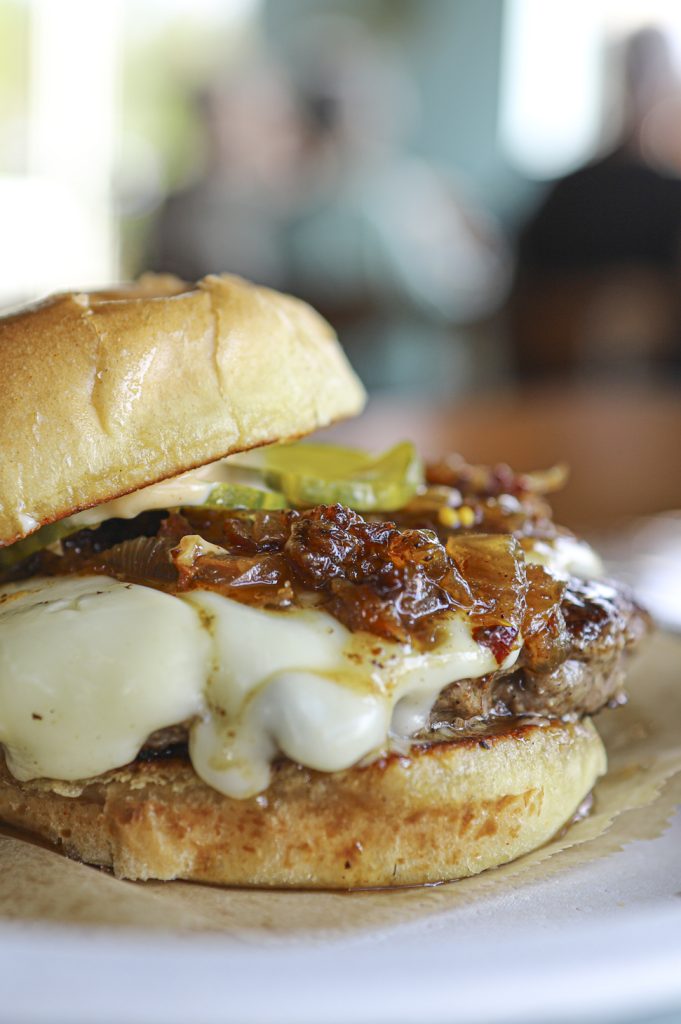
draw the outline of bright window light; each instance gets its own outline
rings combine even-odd
[[[664,30],[678,53],[681,49],[681,4],[676,0],[573,0],[569,3],[552,3],[545,0],[507,0],[502,58],[499,129],[502,147],[517,169],[532,178],[545,179],[565,174],[593,156],[601,141],[605,83],[605,61],[607,45],[641,28],[654,25]]]

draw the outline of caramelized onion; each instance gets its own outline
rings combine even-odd
[[[145,537],[141,536],[115,545],[98,555],[92,571],[101,571],[117,577],[132,581],[165,584],[171,583],[177,579],[177,572],[171,560],[170,554],[171,546],[168,541],[154,537]]]
[[[202,588],[214,590],[242,603],[277,609],[314,602],[317,607],[325,608],[352,631],[366,630],[384,638],[428,646],[436,640],[440,615],[455,610],[469,618],[475,639],[489,648],[500,666],[527,632],[529,660],[546,661],[552,650],[559,650],[563,621],[560,614],[561,589],[538,566],[530,569],[536,594],[528,601],[528,575],[522,547],[512,534],[451,533],[445,547],[434,530],[399,528],[392,522],[370,521],[342,505],[333,505],[304,510],[266,510],[254,511],[191,509],[167,515],[155,537],[135,537],[98,552],[79,550],[50,564],[50,572],[101,572],[171,592]]]

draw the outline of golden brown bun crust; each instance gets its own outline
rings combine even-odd
[[[235,452],[273,441],[295,438],[362,409],[365,395],[328,324],[306,304],[230,275],[210,276],[191,286],[169,276],[145,275],[137,285],[101,293],[56,295],[41,304],[0,320],[0,433],[3,449],[0,465],[0,547],[32,532],[37,526]]]
[[[86,784],[18,783],[3,766],[0,776],[0,819],[60,844],[69,855],[87,862],[112,867],[117,877],[133,879],[186,879],[228,885],[269,887],[342,888],[419,884],[464,877],[516,858],[548,841],[570,818],[605,769],[605,750],[590,720],[580,724],[525,725],[485,740],[462,740],[413,750],[408,759],[394,755],[371,765],[332,774],[319,773],[285,762],[275,766],[271,787],[260,797],[242,801],[227,798],[201,782],[186,762],[180,760],[137,763]]]

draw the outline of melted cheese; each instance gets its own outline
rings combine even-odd
[[[473,641],[466,621],[453,616],[448,619],[436,649],[422,654],[405,645],[384,641],[366,633],[352,634],[332,616],[317,610],[270,612],[238,604],[215,593],[195,591],[186,596],[201,612],[213,635],[215,666],[206,688],[208,713],[191,731],[190,754],[198,774],[217,789],[234,796],[247,796],[268,786],[270,761],[278,750],[305,766],[330,772],[349,767],[362,758],[385,747],[390,731],[409,735],[424,726],[433,703],[444,686],[461,678],[481,676],[498,668],[491,651]],[[519,655],[516,649],[509,658],[509,665]]]
[[[549,542],[531,538],[524,541],[525,557],[528,563],[540,565],[553,575],[560,579],[567,579],[570,575],[586,579],[595,578],[603,575],[604,570],[602,561],[594,549],[586,542],[571,536],[558,536]]]
[[[210,641],[190,606],[172,597],[146,587],[123,584],[106,577],[65,577],[48,580],[35,579],[3,588],[0,592],[0,740],[5,744],[9,769],[22,781],[40,776],[69,780],[95,775],[133,759],[150,733],[198,714],[203,708],[202,691],[210,656]]]
[[[422,727],[440,690],[451,681],[483,675],[498,668],[490,650],[474,642],[466,619],[452,615],[445,621],[438,646],[426,653],[364,633],[352,634],[330,615],[314,609],[273,612],[245,606],[213,592],[194,591],[177,597],[103,577],[61,577],[8,585],[0,589],[0,739],[5,745],[10,770],[21,780],[42,777],[70,780],[96,775],[131,761],[152,731],[190,719],[190,754],[195,770],[209,785],[232,797],[244,798],[262,791],[269,783],[271,761],[280,751],[298,763],[323,771],[337,771],[384,751],[391,735],[408,735]],[[517,658],[519,647],[508,656],[507,666]]]

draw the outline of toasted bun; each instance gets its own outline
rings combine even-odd
[[[545,843],[569,820],[606,768],[605,750],[591,721],[580,724],[527,724],[482,740],[469,739],[414,748],[407,758],[393,755],[370,765],[332,774],[317,773],[286,762],[275,765],[272,785],[262,796],[242,801],[228,798],[202,783],[184,759],[137,763],[86,783],[17,782],[3,766],[0,775],[0,819],[61,845],[67,854],[89,863],[111,867],[118,877],[133,879],[185,879],[228,885],[269,887],[344,888],[421,884],[464,877],[511,860]]]
[[[48,522],[233,453],[273,441],[291,439],[361,410],[365,396],[361,385],[348,364],[330,326],[305,303],[228,275],[206,277],[194,287],[169,276],[146,275],[139,283],[117,291],[58,295],[39,305],[0,320],[0,433],[3,449],[0,465],[0,546],[10,544]]]

